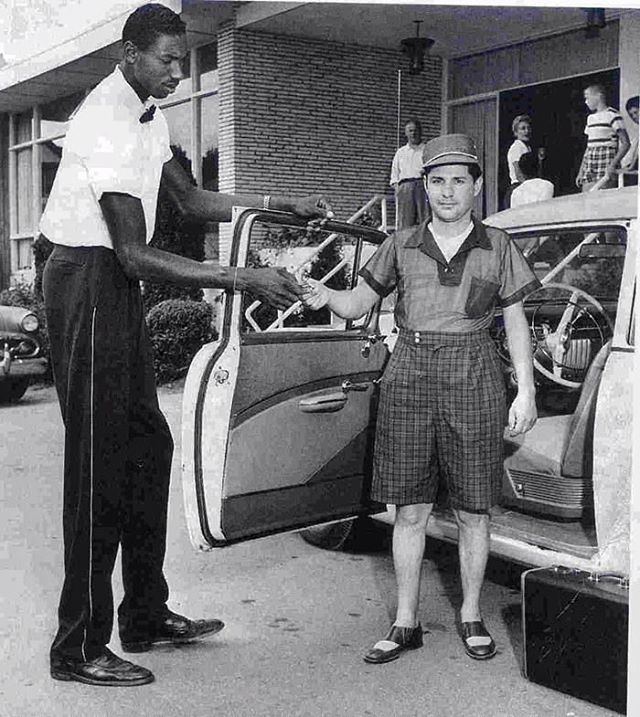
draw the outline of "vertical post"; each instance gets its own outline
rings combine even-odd
[[[202,187],[203,175],[202,169],[201,132],[202,127],[201,98],[192,96],[191,101],[191,143],[192,171],[198,187]],[[192,95],[194,95],[199,92],[201,88],[199,55],[198,50],[199,49],[195,48],[190,51],[190,64],[192,87]]]
[[[401,92],[402,74],[402,70],[398,68],[397,75],[397,148],[399,148],[401,143]]]
[[[12,274],[17,270],[18,263],[17,254],[17,243],[13,238],[17,234],[18,226],[17,197],[18,191],[18,177],[17,154],[15,150],[9,149],[9,221],[10,229],[9,233],[10,239],[10,270]],[[9,146],[10,148],[16,144],[17,138],[17,116],[13,112],[9,117]]]
[[[382,196],[381,203],[381,229],[385,232],[387,232],[387,200],[386,196]]]

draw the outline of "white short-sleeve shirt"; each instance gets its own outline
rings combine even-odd
[[[529,203],[547,200],[553,197],[554,193],[554,186],[552,182],[541,178],[532,178],[525,181],[515,188],[511,195],[510,206],[514,207]]]
[[[397,184],[400,180],[407,179],[420,178],[422,175],[424,142],[413,146],[408,143],[396,150],[392,163],[390,182],[391,186]]]
[[[126,80],[120,68],[117,68],[91,91],[71,121],[65,140],[62,157],[40,225],[40,230],[51,242],[72,246],[102,246],[113,249],[113,244],[98,201],[105,192],[125,193],[141,200],[146,224],[146,239],[148,243],[154,234],[157,199],[163,164],[172,158],[167,122],[161,111],[157,108],[151,121],[140,122],[140,117],[150,105],[150,101],[143,103]]]
[[[531,151],[529,146],[524,142],[522,140],[516,139],[509,148],[507,158],[509,173],[511,183],[517,183],[518,179],[513,165],[518,162],[523,155]]]

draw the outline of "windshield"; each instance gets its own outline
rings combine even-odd
[[[578,288],[599,299],[615,301],[618,297],[622,275],[626,246],[626,233],[623,228],[617,227],[598,230],[591,228],[587,230],[552,233],[536,233],[513,237],[539,279],[544,283],[562,283]],[[551,291],[545,295],[547,299],[553,295]]]

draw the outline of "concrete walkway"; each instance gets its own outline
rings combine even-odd
[[[393,568],[388,550],[369,554],[331,553],[307,545],[297,534],[275,536],[205,554],[195,552],[189,543],[183,514],[179,467],[180,386],[161,389],[161,402],[174,432],[177,446],[171,495],[166,571],[172,591],[170,607],[194,617],[220,616],[228,626],[212,640],[176,649],[165,648],[138,656],[140,662],[154,671],[157,681],[152,685],[129,689],[102,688],[52,681],[48,674],[48,649],[55,627],[55,612],[62,574],[61,509],[62,427],[53,389],[30,389],[21,404],[0,407],[2,473],[0,494],[0,717],[269,717],[286,716],[479,717],[602,717],[613,713],[530,683],[521,676],[520,607],[516,573],[494,562],[483,597],[486,618],[500,647],[500,655],[486,663],[470,661],[464,654],[454,627],[454,606],[459,603],[455,551],[432,545],[424,565],[422,622],[426,630],[425,647],[383,667],[364,664],[361,653],[385,633],[393,613],[394,592]],[[114,581],[116,602],[122,594],[119,573]],[[116,635],[110,647],[120,653]]]

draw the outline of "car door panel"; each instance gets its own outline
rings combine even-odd
[[[376,508],[368,498],[378,379],[389,354],[383,342],[373,341],[365,328],[292,329],[249,333],[242,331],[241,295],[226,296],[221,340],[215,345],[204,346],[191,364],[185,387],[183,406],[183,486],[187,518],[192,542],[199,548],[206,549],[281,531],[356,515]],[[235,237],[239,264],[247,251],[248,237]]]

